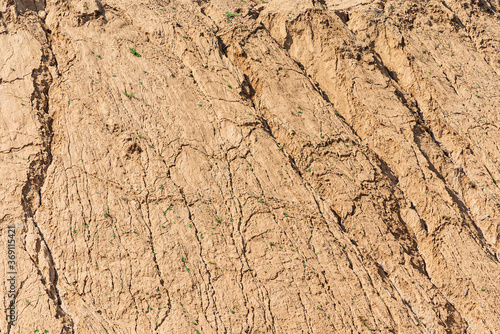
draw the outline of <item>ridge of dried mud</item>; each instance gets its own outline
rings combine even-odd
[[[500,326],[500,78],[500,4],[498,0],[427,1],[405,0],[300,0],[238,1],[0,0],[0,144],[1,244],[5,246],[7,225],[22,221],[18,231],[17,323],[13,326],[0,316],[0,333],[243,333],[499,333]],[[0,284],[4,316],[7,308],[6,285]],[[1,255],[0,266],[4,282],[7,259]]]

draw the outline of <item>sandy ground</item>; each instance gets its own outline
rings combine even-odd
[[[0,0],[0,284],[1,306],[0,333],[139,333],[500,333],[500,2],[496,0],[298,0],[129,1],[119,0]],[[8,228],[15,225],[15,296],[9,297]],[[17,321],[9,323],[9,302],[14,301]]]

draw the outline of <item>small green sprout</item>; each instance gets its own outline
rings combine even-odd
[[[141,57],[142,55],[137,52],[134,48],[129,48],[130,52],[135,56],[137,57]]]

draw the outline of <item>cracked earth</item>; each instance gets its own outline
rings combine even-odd
[[[1,333],[354,333],[500,333],[500,0],[258,0],[137,0],[0,0],[0,245]],[[7,226],[17,223],[17,322],[13,325],[7,321]]]

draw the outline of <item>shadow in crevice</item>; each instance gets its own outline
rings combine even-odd
[[[486,241],[484,234],[474,221],[470,215],[469,210],[462,200],[461,200],[456,192],[447,186],[447,182],[442,174],[440,173],[432,162],[430,158],[426,153],[421,147],[421,142],[420,138],[425,132],[418,127],[414,127],[414,133],[415,143],[426,160],[429,168],[445,185],[445,189],[454,202],[459,208],[462,215],[464,221],[469,222],[475,231],[476,235],[483,245],[487,242]],[[431,134],[430,134],[435,144],[443,151],[440,145]]]

